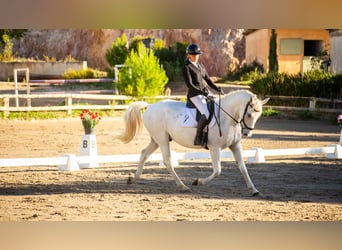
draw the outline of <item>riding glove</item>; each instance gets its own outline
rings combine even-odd
[[[209,92],[210,91],[206,88],[204,88],[202,89],[202,93],[204,96],[208,96]]]

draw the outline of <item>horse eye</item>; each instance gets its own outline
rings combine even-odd
[[[248,118],[251,118],[253,116],[250,114],[248,114]]]

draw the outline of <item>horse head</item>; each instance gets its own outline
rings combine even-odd
[[[231,111],[231,113],[224,111],[232,120],[241,125],[242,131],[242,135],[246,137],[250,137],[257,121],[262,114],[262,106],[268,102],[269,98],[262,100],[258,99],[256,95],[249,91],[243,90],[241,91],[234,91],[225,96],[227,99],[226,106],[228,110],[231,106],[235,107],[235,111]]]
[[[262,114],[262,109],[263,105],[267,103],[270,98],[267,98],[263,100],[258,99],[256,95],[252,94],[244,109],[241,121],[242,131],[242,135],[246,137],[250,137],[257,121],[260,117]]]

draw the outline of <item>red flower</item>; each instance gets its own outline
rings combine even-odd
[[[86,128],[93,128],[97,125],[101,118],[98,112],[93,113],[89,110],[82,110],[81,115],[80,113],[80,118],[85,129]]]

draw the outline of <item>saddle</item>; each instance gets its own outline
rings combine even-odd
[[[207,101],[207,106],[209,113],[209,115],[207,125],[210,124],[211,121],[214,115],[215,109],[214,100],[210,98],[208,98]],[[196,121],[198,122],[200,119],[202,114],[200,112],[192,102],[189,98],[186,103],[186,107],[192,109],[196,109]]]

